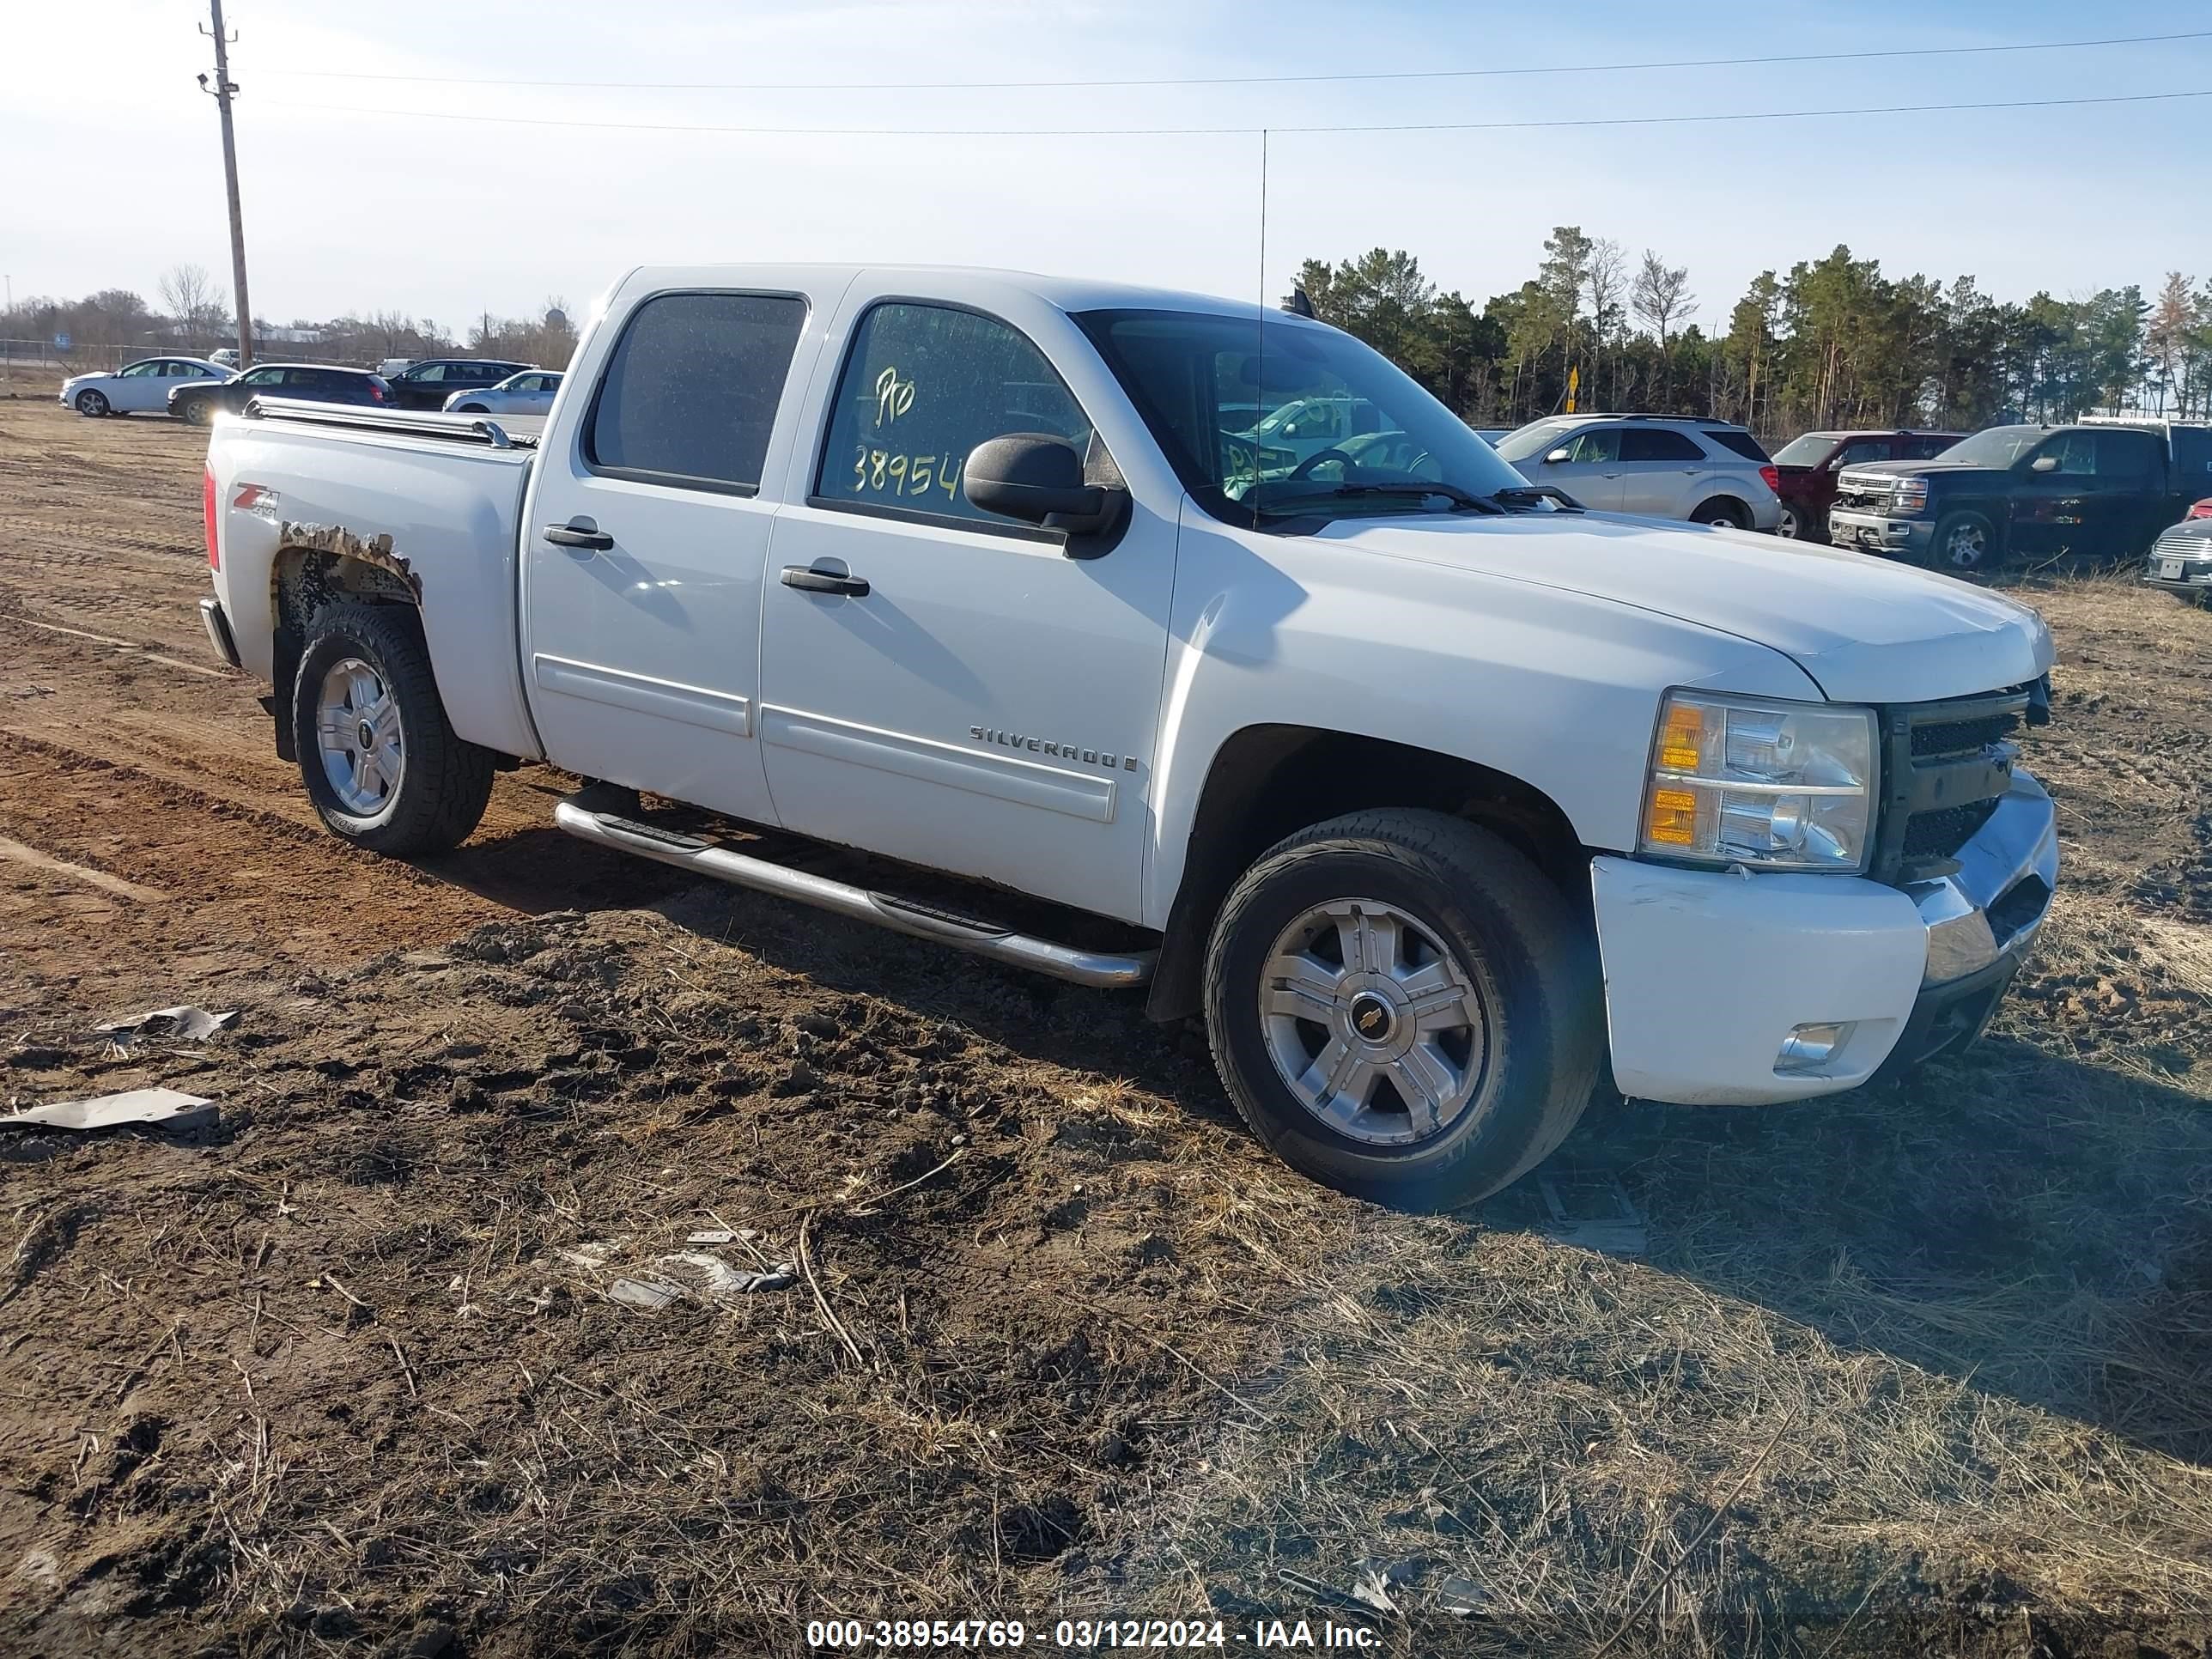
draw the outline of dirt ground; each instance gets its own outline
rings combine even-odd
[[[483,829],[459,854],[413,867],[352,854],[318,831],[246,682],[214,665],[199,629],[201,435],[148,418],[93,422],[29,399],[0,403],[0,1106],[162,1084],[216,1098],[217,1125],[185,1137],[0,1133],[0,1655],[789,1654],[819,1618],[1019,1618],[1048,1650],[1060,1618],[1218,1619],[1232,1650],[1267,1617],[1359,1626],[1388,1654],[2212,1656],[2212,617],[2112,579],[2022,581],[2059,639],[2056,720],[2027,749],[2061,804],[2066,874],[2046,942],[1988,1042],[1907,1085],[1786,1109],[1702,1110],[1603,1102],[1547,1170],[1466,1218],[1380,1213],[1291,1178],[1241,1131],[1191,1033],[1148,1025],[1134,1001],[1060,987],[599,853],[550,830],[550,775],[503,775]],[[99,1024],[179,1001],[238,1014],[212,1041],[111,1040]],[[623,1281],[683,1291],[655,1311],[617,1297]]]

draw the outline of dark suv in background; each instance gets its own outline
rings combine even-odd
[[[2212,477],[2212,426],[2139,417],[2090,417],[2063,426],[2011,425],[1990,428],[1964,440],[1932,460],[1876,462],[1843,469],[1830,518],[1832,538],[1838,544],[1899,556],[1956,574],[1980,570],[2009,557],[2131,558],[2142,555],[2161,531],[2180,520]]]
[[[417,361],[389,378],[389,386],[401,409],[441,410],[456,392],[484,390],[535,365],[502,361],[457,358],[434,358]]]
[[[168,395],[168,413],[193,425],[204,425],[219,411],[239,412],[254,398],[356,404],[387,408],[395,406],[392,391],[381,377],[363,370],[325,365],[266,363],[223,382],[185,381]]]
[[[1829,512],[1836,499],[1838,475],[1844,466],[1892,460],[1911,461],[1932,459],[1959,441],[1963,434],[1899,430],[1896,431],[1818,431],[1806,434],[1782,447],[1772,458],[1779,478],[1775,489],[1783,503],[1783,518],[1775,533],[1783,537],[1827,542]]]

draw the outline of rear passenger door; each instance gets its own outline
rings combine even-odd
[[[578,366],[596,382],[538,461],[522,529],[525,685],[548,757],[570,771],[659,793],[753,822],[773,822],[756,735],[762,588],[774,503],[757,497],[814,294],[794,290],[673,290],[646,295],[622,320],[611,344]]]
[[[1626,513],[1684,520],[1705,495],[1700,483],[1712,468],[1702,447],[1686,434],[1667,428],[1630,427],[1621,434],[1620,508]]]

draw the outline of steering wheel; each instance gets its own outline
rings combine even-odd
[[[1357,468],[1359,464],[1356,459],[1340,448],[1328,447],[1317,452],[1295,465],[1286,476],[1286,482],[1302,481],[1309,477],[1316,467],[1323,461],[1333,459],[1340,462],[1347,468]]]

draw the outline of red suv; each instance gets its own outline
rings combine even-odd
[[[1773,456],[1783,511],[1777,535],[1826,543],[1828,539],[1828,512],[1836,497],[1838,475],[1844,466],[1879,461],[1930,459],[1954,444],[1965,434],[1923,431],[1856,432],[1824,431],[1806,434],[1782,447]]]

